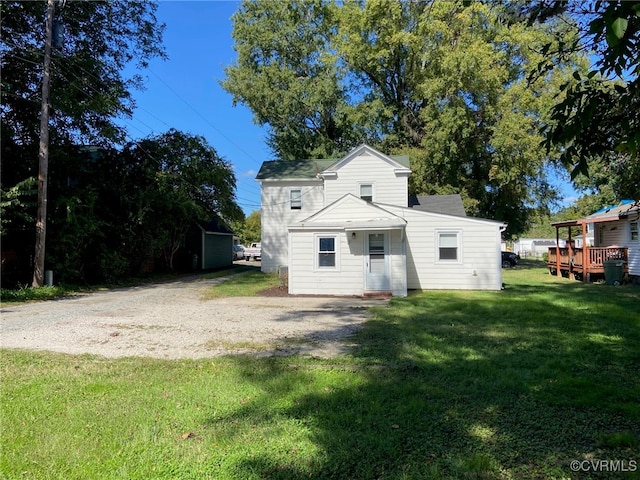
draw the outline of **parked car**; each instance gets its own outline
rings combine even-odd
[[[244,257],[244,246],[240,245],[233,245],[233,260],[242,260]]]
[[[502,267],[504,268],[508,268],[515,267],[519,261],[520,260],[520,256],[514,252],[502,251]]]
[[[246,261],[253,260],[261,260],[261,243],[251,243],[249,247],[245,247],[244,252],[244,258]]]

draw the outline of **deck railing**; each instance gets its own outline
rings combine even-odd
[[[573,248],[571,256],[568,248],[562,248],[550,247],[548,251],[548,267],[556,269],[567,269],[571,268],[578,271],[584,270],[585,264],[584,248]],[[604,262],[608,260],[621,260],[628,263],[628,249],[624,247],[587,247],[588,262],[586,265],[587,273],[603,272]]]
[[[605,261],[610,260],[622,260],[626,262],[628,261],[628,252],[627,248],[609,247],[588,247],[590,262],[591,265],[603,265]]]

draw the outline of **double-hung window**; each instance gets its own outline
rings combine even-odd
[[[317,261],[317,269],[336,269],[338,265],[337,258],[337,237],[334,235],[316,235]]]
[[[639,238],[639,224],[640,222],[636,221],[637,222],[631,222],[630,225],[630,240],[633,241],[637,241]]]
[[[290,208],[293,210],[298,210],[302,208],[302,193],[300,189],[292,189],[290,192]]]
[[[372,202],[373,200],[373,184],[369,183],[362,183],[360,184],[359,185],[359,194],[360,198],[368,202]]]
[[[452,231],[442,231],[437,233],[437,260],[440,262],[458,262],[461,260],[460,249],[460,232]]]

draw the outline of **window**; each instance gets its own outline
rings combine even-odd
[[[290,203],[291,207],[289,207],[293,210],[298,210],[302,208],[302,194],[301,190],[297,189],[290,191]]]
[[[359,188],[360,190],[360,198],[368,202],[372,202],[373,200],[373,185],[371,184],[360,184]]]
[[[336,268],[336,236],[317,236],[318,254],[318,268]]]
[[[637,241],[639,238],[639,222],[631,222],[630,225],[630,231],[631,241]]]
[[[438,261],[453,262],[459,261],[459,232],[438,232],[437,236],[438,246]]]

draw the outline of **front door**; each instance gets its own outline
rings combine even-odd
[[[367,233],[366,238],[365,271],[365,289],[368,291],[386,291],[390,290],[390,285],[388,245],[388,235],[384,232],[378,233]]]

